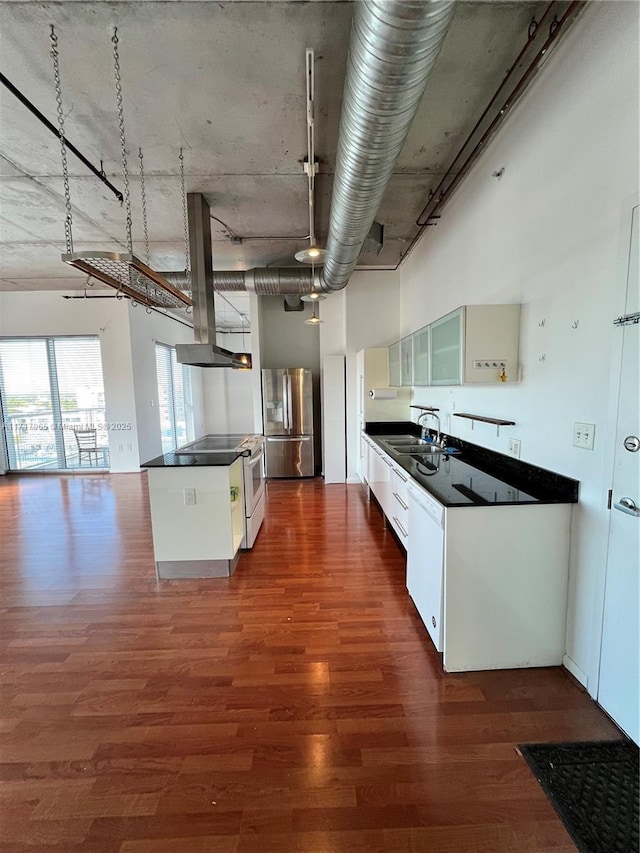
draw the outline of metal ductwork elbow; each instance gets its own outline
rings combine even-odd
[[[424,92],[429,74],[436,60],[454,12],[454,0],[363,0],[355,3],[341,118],[325,263],[320,279],[320,287],[327,292],[344,289],[355,268],[364,242],[371,227]]]

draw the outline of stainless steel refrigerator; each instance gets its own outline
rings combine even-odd
[[[313,405],[312,390],[312,370],[303,368],[262,369],[263,416],[265,439],[266,476],[271,478],[278,477],[312,477],[314,473]]]

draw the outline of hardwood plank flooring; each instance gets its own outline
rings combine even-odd
[[[271,482],[268,487],[267,518],[253,551],[243,554],[232,579],[156,581],[145,475],[0,477],[0,821],[0,851],[51,853],[475,853],[566,853],[575,847],[515,747],[518,742],[615,738],[619,731],[561,668],[444,675],[436,652],[406,592],[404,554],[358,486],[324,485],[321,480]]]

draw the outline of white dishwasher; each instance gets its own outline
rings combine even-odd
[[[433,641],[437,651],[441,652],[443,645],[443,576],[444,554],[444,507],[421,488],[410,481],[408,486],[409,508],[409,542],[407,552],[407,567],[406,582],[408,591]]]

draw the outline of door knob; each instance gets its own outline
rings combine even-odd
[[[617,509],[627,514],[631,515],[636,516],[640,515],[640,510],[637,506],[633,499],[628,497],[624,497],[614,504],[615,509]]]

